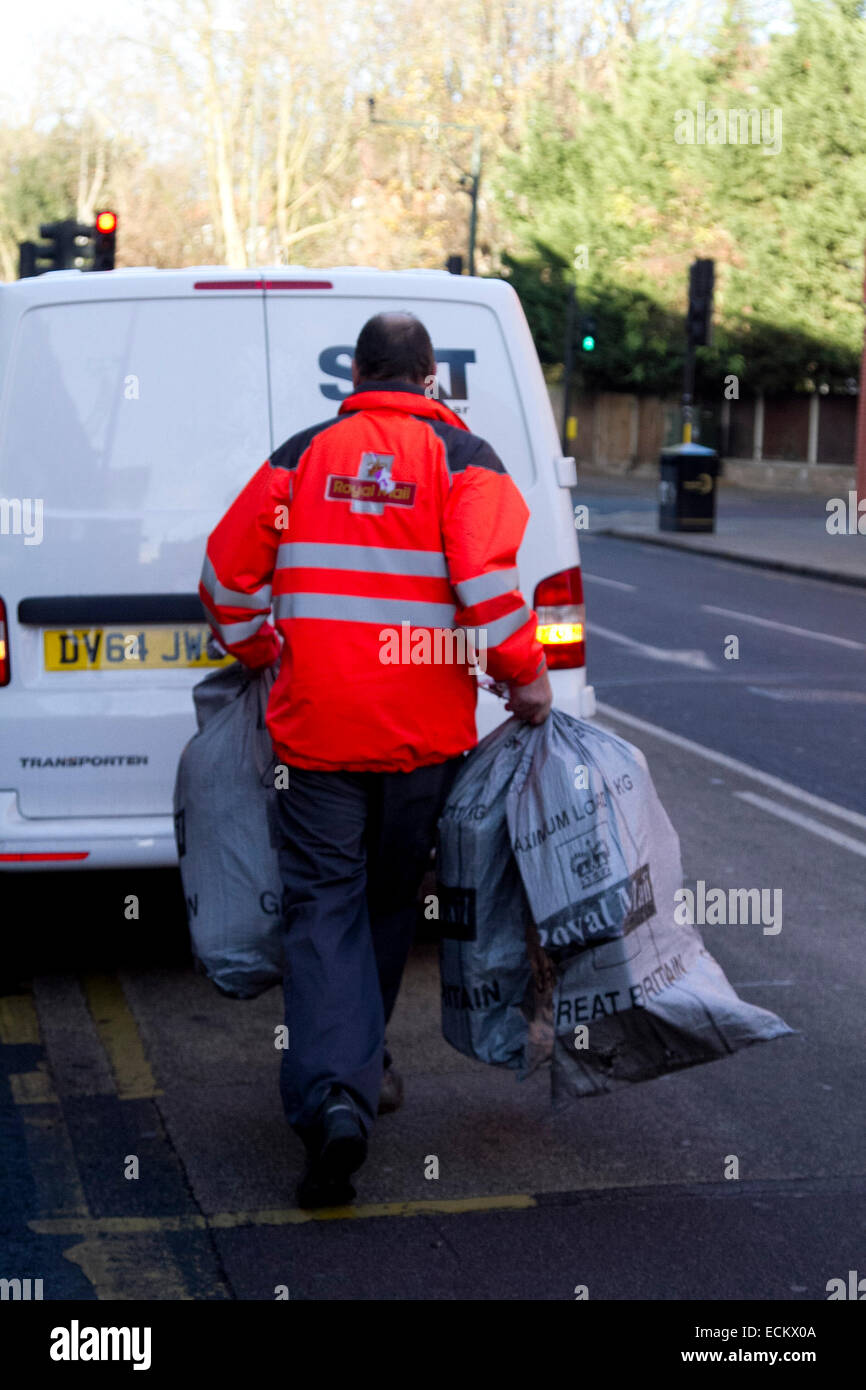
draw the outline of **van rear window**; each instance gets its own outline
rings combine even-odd
[[[142,538],[157,548],[168,539],[184,539],[184,524],[180,518],[170,525],[155,514],[197,512],[192,532],[200,534],[202,510],[217,518],[271,451],[261,302],[249,300],[211,302],[198,297],[76,303],[30,309],[19,326],[0,424],[0,494],[43,498],[45,515],[151,513],[154,519]]]
[[[510,475],[525,492],[533,485],[535,473],[529,435],[516,374],[497,315],[485,305],[445,300],[415,300],[393,296],[306,295],[265,295],[272,374],[273,417],[275,445],[307,426],[335,415],[340,401],[352,392],[350,362],[359,331],[375,312],[406,309],[419,317],[430,333],[436,355],[441,398],[464,420],[470,430],[486,439],[502,459]]]

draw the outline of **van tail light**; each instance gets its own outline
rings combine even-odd
[[[537,616],[537,636],[544,648],[549,669],[581,668],[585,666],[585,611],[581,572],[579,566],[553,574],[539,582],[535,588],[533,605]]]
[[[329,281],[307,280],[248,280],[237,281],[225,280],[195,282],[193,288],[197,290],[213,291],[218,290],[326,290],[333,289],[333,283]]]
[[[0,598],[0,686],[8,685],[10,681],[10,658],[8,640],[8,630],[6,608],[5,603]]]

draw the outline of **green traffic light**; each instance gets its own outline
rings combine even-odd
[[[586,352],[592,352],[595,348],[595,340],[594,336],[587,334],[582,338],[582,349]]]

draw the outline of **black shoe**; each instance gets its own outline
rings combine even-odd
[[[365,1161],[367,1154],[367,1140],[356,1107],[345,1091],[335,1090],[324,1104],[317,1119],[315,1139],[308,1148],[307,1166],[298,1188],[298,1204],[304,1209],[345,1205],[355,1199],[356,1191],[349,1178]]]

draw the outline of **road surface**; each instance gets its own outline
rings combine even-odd
[[[704,939],[744,998],[780,1013],[796,1033],[722,1061],[551,1112],[545,1074],[523,1082],[454,1053],[440,1037],[436,944],[417,944],[389,1037],[406,1082],[405,1108],[379,1122],[353,1212],[312,1216],[294,1206],[301,1148],[284,1127],[277,1090],[279,990],[250,1003],[227,1001],[190,968],[175,875],[38,875],[17,878],[4,915],[4,984],[0,1001],[4,1274],[43,1278],[45,1299],[271,1300],[284,1288],[291,1299],[566,1299],[583,1285],[591,1299],[826,1299],[827,1281],[866,1267],[863,1008],[866,877],[866,594],[603,537],[583,537],[590,670],[608,726],[641,746],[681,840],[686,883],[783,890],[782,930],[770,936],[758,925],[705,927]],[[139,921],[123,916],[128,893],[140,895]],[[724,1178],[734,1155],[740,1178]],[[439,1179],[424,1176],[436,1156]]]

